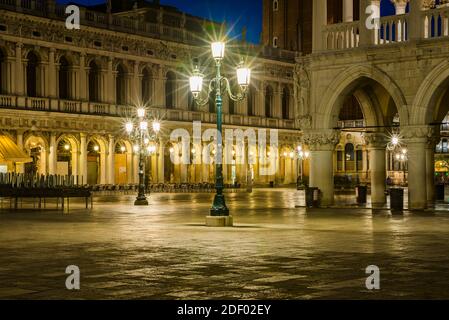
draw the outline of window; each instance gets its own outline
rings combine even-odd
[[[100,73],[99,69],[97,65],[94,61],[91,61],[89,65],[89,101],[94,102],[98,102],[100,101],[99,90],[99,85]]]
[[[150,71],[146,68],[143,71],[142,79],[141,84],[142,88],[141,89],[141,93],[142,103],[147,105],[151,103],[152,97],[152,75]]]
[[[272,118],[273,116],[273,94],[273,90],[271,86],[267,86],[266,88],[265,97],[265,116],[268,118]]]
[[[60,63],[58,75],[59,93],[59,98],[62,99],[69,99],[69,89],[70,91],[69,84],[69,64],[66,58],[65,57],[61,57],[60,59]]]
[[[127,93],[126,86],[126,75],[125,70],[122,65],[118,65],[117,69],[116,82],[116,104],[119,105],[123,105],[127,103],[126,98],[126,91]]]
[[[279,10],[279,1],[277,0],[273,0],[273,11],[275,11],[275,12]]]
[[[274,37],[273,40],[273,47],[276,48],[278,47],[278,37]]]
[[[37,82],[38,68],[39,61],[37,56],[33,52],[29,52],[27,56],[27,60],[28,60],[26,68],[26,79],[27,95],[30,97],[37,97],[38,93],[37,86],[38,80]]]
[[[338,152],[337,150],[337,171],[343,171],[343,151],[339,150]]]
[[[363,151],[361,150],[357,150],[356,152],[357,164],[356,162],[357,170],[358,171],[363,171]]]
[[[176,81],[176,77],[174,73],[170,71],[170,72],[167,73],[166,78],[165,90],[166,100],[166,107],[170,109],[174,108],[175,106]]]

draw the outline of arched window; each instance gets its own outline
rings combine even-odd
[[[37,77],[38,75],[38,70],[39,60],[35,53],[31,52],[27,54],[27,60],[28,60],[26,68],[26,77],[27,95],[30,97],[37,97],[38,93],[38,85],[37,87],[38,81]]]
[[[349,143],[345,145],[345,171],[354,171],[355,169],[355,160],[354,145],[350,143]]]
[[[6,69],[4,65],[5,61],[5,57],[2,50],[0,48],[0,94],[7,92],[6,91],[5,82],[6,84],[5,78],[6,80],[6,74],[3,73],[6,73]]]
[[[100,100],[99,90],[100,70],[96,63],[92,60],[89,65],[89,101],[94,102],[99,102]]]
[[[273,90],[271,86],[267,86],[266,88],[265,95],[265,116],[268,118],[272,118],[273,116],[272,110],[273,106]]]
[[[126,87],[126,74],[125,70],[122,65],[118,65],[117,69],[116,82],[116,104],[119,105],[123,105],[127,103],[126,98],[126,92],[127,94]]]
[[[70,98],[69,94],[70,90],[69,85],[69,64],[66,58],[65,57],[61,57],[60,59],[60,63],[58,75],[59,89],[59,98],[62,99],[68,99]]]
[[[166,103],[166,107],[170,109],[174,108],[175,106],[176,83],[176,77],[174,73],[170,71],[170,72],[167,73],[166,78],[167,78],[165,86]]]
[[[143,71],[142,79],[141,86],[142,84],[141,94],[142,102],[145,104],[150,104],[152,100],[153,91],[152,88],[152,73],[146,67]]]
[[[250,85],[247,97],[247,110],[248,116],[254,116],[255,114],[255,89],[253,85]]]
[[[288,119],[292,118],[290,116],[290,93],[288,88],[284,88],[283,90],[282,101],[282,115],[283,119]]]
[[[275,12],[279,10],[279,4],[278,0],[273,0],[273,11],[275,11]]]

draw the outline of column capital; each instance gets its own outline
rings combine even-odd
[[[421,143],[428,143],[429,139],[431,139],[436,136],[435,133],[435,127],[431,126],[423,125],[419,126],[406,126],[401,128],[401,134],[406,144]]]
[[[386,134],[382,132],[376,132],[374,133],[365,133],[364,132],[363,137],[368,148],[369,149],[385,149],[388,143],[388,138]]]
[[[340,140],[340,131],[331,129],[323,129],[321,130],[310,130],[304,131],[302,138],[302,142],[307,145],[308,145],[311,151],[320,151],[333,150]]]

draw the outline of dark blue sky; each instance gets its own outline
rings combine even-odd
[[[227,21],[229,25],[235,25],[235,27],[233,35],[240,35],[243,27],[247,25],[248,33],[248,40],[254,43],[258,43],[260,39],[260,35],[262,28],[262,0],[159,0],[163,4],[174,6],[185,12],[194,15],[212,19],[218,21]],[[382,15],[388,15],[394,13],[393,4],[388,0],[382,0]],[[96,4],[104,2],[106,0],[71,0],[70,2],[85,4]],[[67,2],[70,0],[60,0],[58,2]]]

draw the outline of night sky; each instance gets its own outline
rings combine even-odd
[[[262,0],[161,0],[160,2],[163,4],[174,6],[187,13],[197,16],[208,18],[217,21],[225,21],[230,25],[235,25],[233,35],[240,35],[243,27],[246,26],[248,30],[248,41],[255,43],[259,43],[262,26]],[[394,8],[390,0],[382,0],[382,15],[389,15],[394,13]],[[70,0],[71,3],[88,4],[92,5],[104,2],[104,0]],[[58,0],[59,3],[69,2],[69,0]]]

